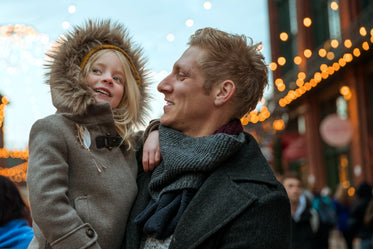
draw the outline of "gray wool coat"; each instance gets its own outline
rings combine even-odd
[[[224,163],[207,178],[196,194],[179,220],[171,241],[169,249],[215,249],[219,248],[234,249],[290,249],[290,233],[291,219],[290,204],[286,192],[281,184],[276,179],[260,150],[259,146],[253,137],[246,133],[247,141],[241,149]],[[144,209],[150,198],[147,188],[151,174],[142,172],[137,178],[139,191],[128,221],[125,241],[127,249],[140,249],[141,233],[134,221],[135,217]]]
[[[104,148],[97,148],[95,137],[110,134],[117,134],[115,128],[111,109],[108,103],[89,105],[87,115],[73,115],[65,113],[58,113],[37,121],[31,129],[29,143],[29,158],[27,179],[35,237],[28,248],[56,248],[61,249],[84,248],[100,248],[111,249],[120,248],[125,231],[128,215],[137,192],[136,180],[138,168],[134,152],[129,153],[122,147]],[[89,131],[91,142],[89,150],[83,148],[77,137],[76,124],[84,125]]]

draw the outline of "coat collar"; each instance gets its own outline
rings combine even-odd
[[[169,248],[192,249],[198,247],[204,240],[235,218],[255,201],[257,197],[247,189],[244,188],[236,182],[260,182],[269,185],[277,185],[276,180],[273,174],[268,174],[269,167],[265,166],[267,164],[255,140],[250,134],[245,134],[248,141],[238,153],[227,162],[227,166],[221,167],[208,178],[201,187],[181,217],[175,231],[173,239]],[[190,220],[200,222],[191,224]],[[218,202],[218,206],[214,204]]]

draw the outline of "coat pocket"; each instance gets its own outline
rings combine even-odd
[[[90,213],[89,208],[88,197],[86,196],[82,196],[75,198],[74,202],[75,208],[80,218],[85,222],[89,223],[89,215]]]

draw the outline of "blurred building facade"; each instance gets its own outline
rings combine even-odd
[[[277,144],[274,148],[274,167],[283,172],[291,170],[298,171],[307,183],[319,190],[327,185],[333,188],[340,182],[347,186],[356,186],[364,180],[373,184],[373,52],[373,0],[268,0],[268,5],[272,59],[270,65],[273,75],[274,92],[272,101],[274,105],[271,116],[272,121],[281,121],[285,126],[276,133]]]

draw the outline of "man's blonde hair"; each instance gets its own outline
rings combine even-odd
[[[113,111],[115,126],[118,133],[123,138],[124,144],[126,144],[129,150],[132,150],[134,147],[134,142],[132,138],[137,124],[134,120],[138,120],[138,116],[140,111],[140,92],[136,81],[131,70],[130,64],[125,56],[119,51],[112,49],[104,49],[97,52],[90,57],[87,63],[82,72],[85,79],[94,62],[102,55],[109,52],[112,52],[116,54],[120,60],[125,74],[124,88],[124,92],[120,102],[118,106],[111,111]]]
[[[264,61],[264,58],[260,51],[261,44],[253,44],[252,39],[243,35],[231,34],[212,28],[204,28],[196,31],[191,37],[188,45],[195,46],[204,50],[204,55],[198,63],[205,77],[204,89],[208,94],[214,85],[225,80],[230,80],[234,82],[236,89],[233,99],[235,107],[233,117],[240,118],[246,113],[254,109],[263,96],[264,90],[268,83],[268,69]]]

